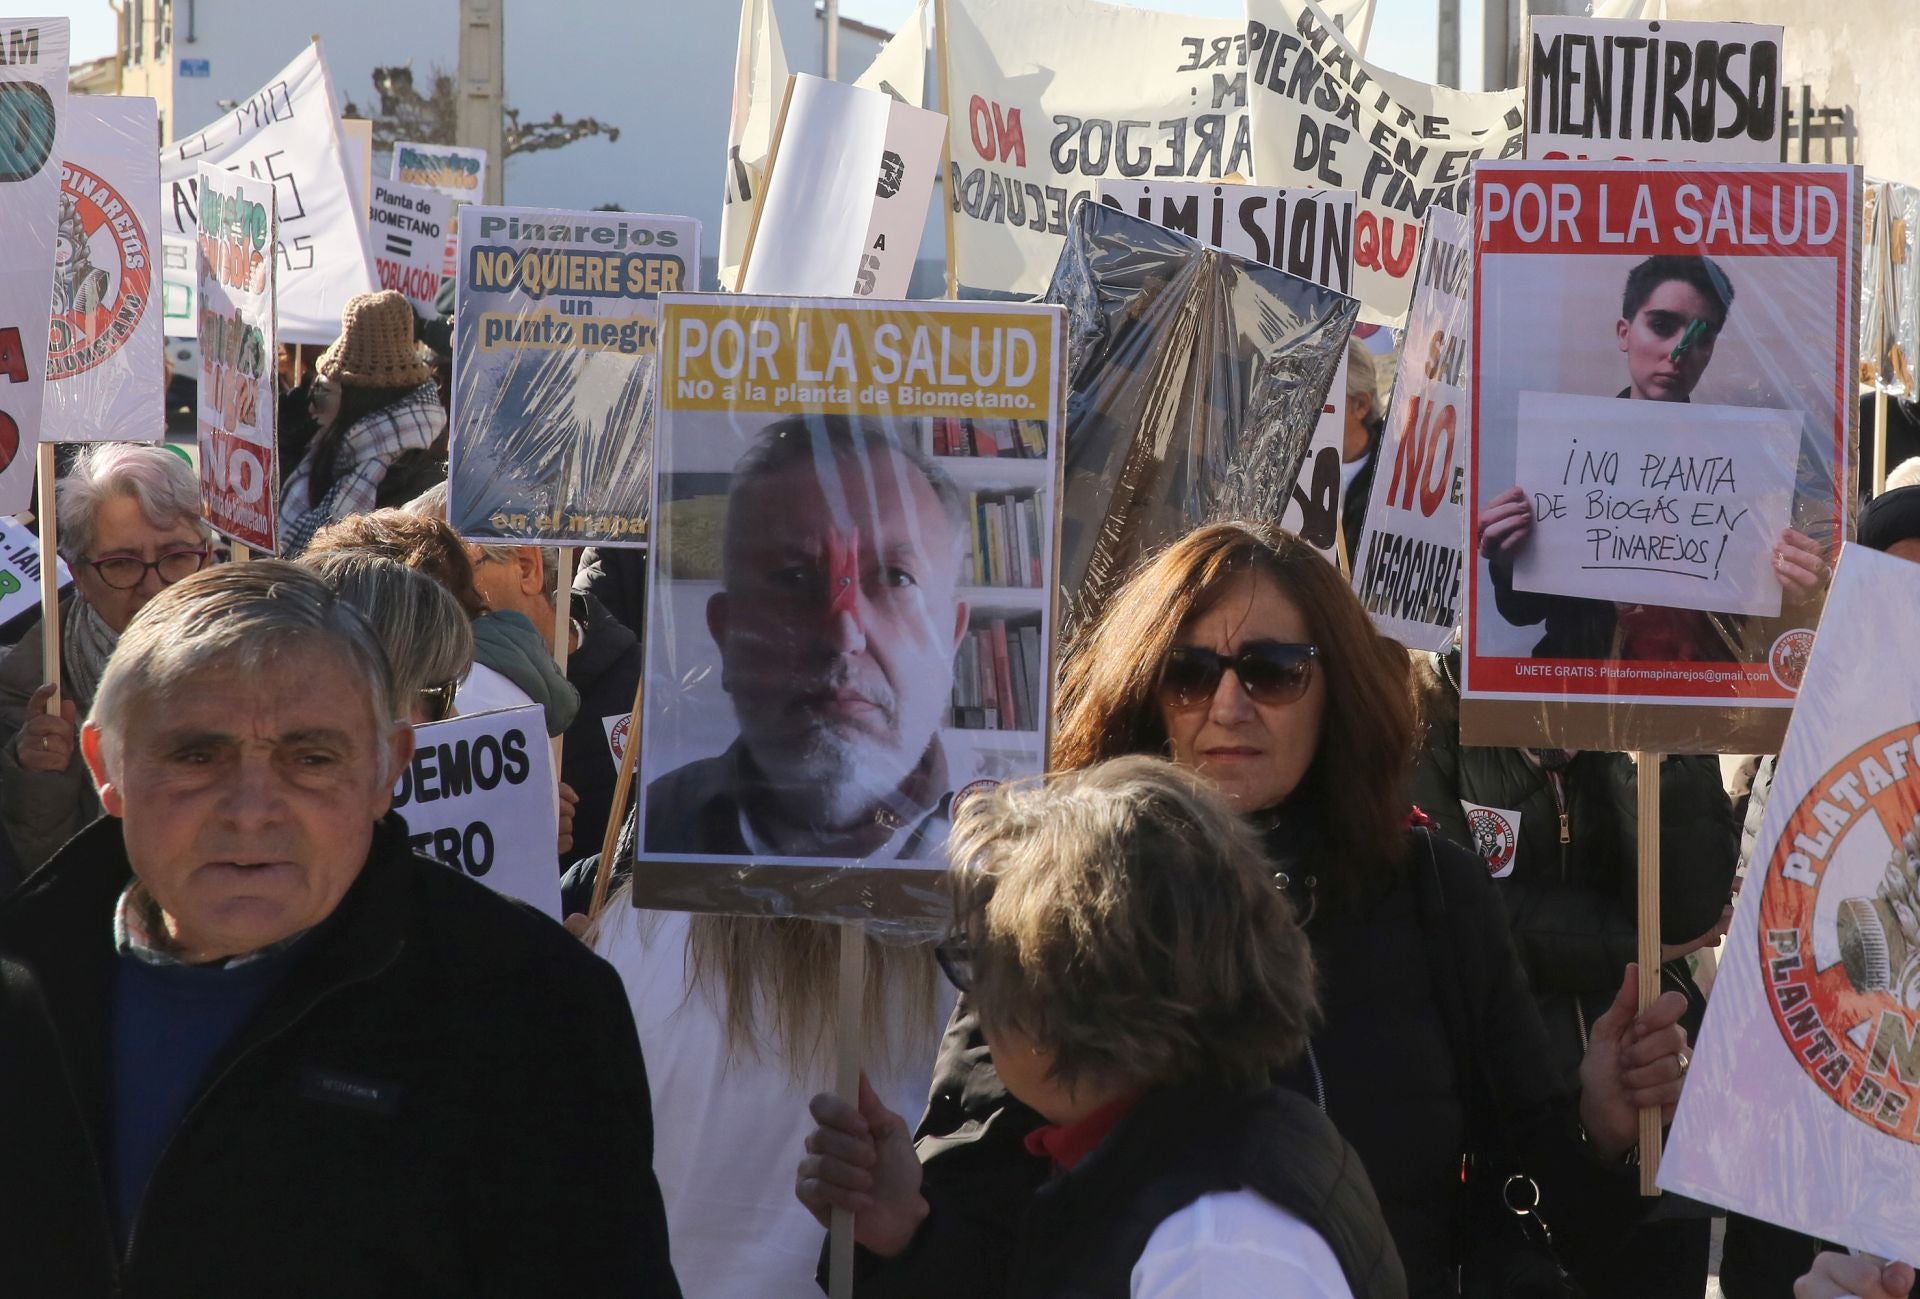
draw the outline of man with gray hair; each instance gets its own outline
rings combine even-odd
[[[952,694],[954,655],[968,627],[969,608],[957,592],[965,540],[963,503],[950,478],[888,423],[835,416],[794,416],[768,426],[733,470],[722,549],[723,587],[706,605],[706,626],[721,654],[721,685],[731,698],[740,736],[725,752],[665,774],[648,787],[644,847],[651,852],[897,860],[936,857],[945,840],[953,792],[939,733]]]
[[[652,1160],[650,1102],[638,1043],[619,979],[556,924],[407,849],[406,825],[389,811],[396,772],[412,757],[414,736],[379,641],[363,617],[308,570],[276,560],[201,572],[160,593],[119,641],[80,739],[105,812],[0,909],[0,1272],[0,1294],[29,1296],[526,1295],[678,1295]]]

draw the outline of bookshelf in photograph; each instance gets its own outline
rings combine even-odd
[[[950,723],[955,730],[1040,733],[1043,674],[1046,670],[1039,611],[1023,612],[1005,609],[972,610],[969,626],[956,654]]]
[[[938,417],[924,422],[925,446],[964,495],[966,553],[962,568],[962,584],[978,588],[1044,589],[1052,538],[1043,506],[1046,491],[1052,486],[1053,466],[1046,442],[1046,425],[1043,421]]]

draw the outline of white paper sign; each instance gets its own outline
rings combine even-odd
[[[489,154],[485,148],[401,141],[395,143],[390,162],[390,180],[405,185],[415,185],[431,189],[451,200],[441,209],[446,235],[439,271],[444,276],[454,276],[457,265],[458,208],[468,203],[484,203]],[[377,228],[369,232],[377,258],[380,233]]]
[[[56,442],[153,440],[164,422],[164,344],[160,298],[157,133],[157,106],[153,99],[84,95],[70,100],[63,135],[54,293],[41,439]]]
[[[29,528],[10,518],[0,518],[0,624],[4,624],[39,606],[41,569],[38,537]],[[58,585],[63,592],[71,583],[72,575],[64,561],[56,559]]]
[[[339,335],[342,309],[351,297],[374,290],[373,271],[365,240],[365,217],[352,198],[359,179],[349,175],[335,97],[319,41],[309,43],[274,79],[205,129],[178,139],[161,152],[162,212],[166,281],[165,326],[168,337],[194,337],[197,330],[192,246],[196,219],[195,168],[205,162],[272,185],[277,192],[280,232],[276,252],[279,265],[279,342],[328,343]]]
[[[1661,1187],[1828,1240],[1898,1259],[1915,1257],[1920,1208],[1920,874],[1920,666],[1909,649],[1920,637],[1920,566],[1851,545],[1844,548],[1816,644],[1795,646],[1795,661],[1777,666],[1805,674],[1672,1134],[1658,1173]]]
[[[434,189],[389,180],[373,181],[368,220],[378,287],[403,293],[421,316],[433,316],[440,288],[453,201]]]
[[[66,18],[0,18],[0,183],[0,229],[5,232],[4,254],[0,256],[0,512],[15,513],[29,508],[32,497],[48,355],[48,315],[54,263],[60,187],[59,159],[65,146],[69,28]]]
[[[1461,803],[1472,842],[1471,846],[1485,863],[1493,879],[1511,876],[1517,861],[1517,849],[1522,817],[1519,811],[1476,804],[1463,799]]]
[[[1771,618],[1780,612],[1781,589],[1773,573],[1772,551],[1790,517],[1800,442],[1800,418],[1791,412],[1522,391],[1519,406],[1518,478],[1534,505],[1533,536],[1514,563],[1513,585],[1523,591]]]
[[[1676,161],[1772,162],[1780,160],[1782,27],[1747,23],[1636,21],[1540,16],[1532,20],[1528,77],[1526,157],[1540,160],[1589,159]]]
[[[1428,212],[1413,303],[1375,468],[1365,525],[1352,558],[1353,587],[1381,631],[1413,649],[1444,652],[1455,638],[1465,567],[1465,510],[1463,484],[1471,419],[1467,388],[1471,371],[1471,312],[1472,236],[1470,219],[1443,209]]]
[[[205,520],[216,531],[255,550],[272,554],[278,551],[279,464],[276,431],[278,407],[275,294],[277,266],[276,189],[271,185],[203,164],[196,179],[199,223],[195,247],[198,341],[201,375],[197,390],[197,440]]]
[[[559,879],[556,864],[558,825],[550,746],[541,707],[529,706],[461,717],[416,727],[416,754],[395,785],[394,809],[405,818],[413,848],[456,868],[503,894],[529,903],[556,919],[560,918]]]
[[[631,713],[623,713],[602,717],[603,729],[606,734],[613,762],[617,767],[623,759],[625,744],[630,728]]]

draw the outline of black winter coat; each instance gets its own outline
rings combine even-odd
[[[406,849],[405,823],[392,815],[378,825],[368,863],[335,912],[255,1016],[214,1062],[208,1084],[156,1166],[125,1252],[116,1247],[106,1192],[113,909],[130,876],[118,820],[101,819],[78,836],[0,908],[0,1294],[41,1299],[234,1299],[369,1296],[678,1296],[652,1154],[650,1104],[639,1044],[619,977],[557,925]]]
[[[638,636],[618,620],[593,595],[575,589],[571,606],[585,628],[579,646],[569,656],[565,675],[581,696],[579,710],[563,736],[562,777],[578,796],[573,825],[573,849],[558,859],[561,870],[578,857],[599,852],[610,812],[617,773],[605,726],[605,717],[630,715],[644,664]]]

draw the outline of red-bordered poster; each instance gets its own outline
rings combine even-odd
[[[1693,752],[1759,752],[1778,748],[1823,604],[1833,555],[1851,517],[1859,180],[1855,168],[1826,166],[1486,163],[1476,170],[1472,452],[1468,480],[1470,568],[1464,631],[1463,738],[1472,743]]]

